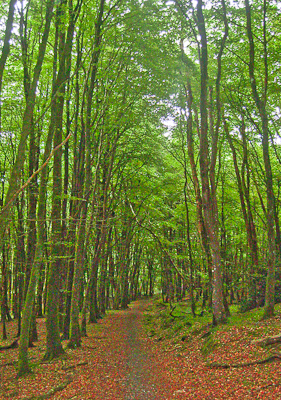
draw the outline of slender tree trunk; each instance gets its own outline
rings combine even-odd
[[[17,295],[17,307],[18,325],[18,329],[17,336],[20,337],[21,325],[21,319],[22,307],[24,299],[24,270],[26,263],[25,242],[25,238],[26,234],[25,233],[23,219],[24,221],[23,212],[24,197],[22,194],[20,202],[18,198],[16,203],[18,214],[17,238],[16,261],[16,269],[15,274],[16,272],[17,289],[16,287]]]
[[[10,42],[12,31],[14,16],[15,5],[17,1],[18,0],[10,0],[9,3],[9,9],[4,38],[4,42],[1,55],[0,62],[0,132],[2,129],[2,120],[1,111],[2,95],[3,75],[5,66],[10,50]]]
[[[69,339],[70,312],[71,310],[71,292],[73,283],[75,248],[75,242],[77,227],[79,224],[81,208],[77,200],[71,200],[70,203],[69,220],[67,242],[69,246],[68,251],[69,260],[68,261],[65,303],[64,313],[65,315],[63,325],[63,333],[64,339]],[[80,95],[79,74],[77,70],[75,86],[75,108],[76,110],[74,120],[74,142],[73,146],[74,160],[71,196],[72,199],[78,198],[82,198],[83,194],[84,175],[85,153],[85,136],[83,133],[80,137],[79,147],[77,151],[78,118],[80,109],[79,105],[80,101]],[[77,56],[76,67],[78,71],[81,60],[82,54],[80,42],[80,38],[78,35],[77,42]]]
[[[104,6],[105,0],[100,0],[98,15],[95,27],[95,37],[94,41],[95,45],[91,60],[90,71],[90,80],[87,92],[86,117],[85,133],[86,153],[85,176],[84,196],[85,202],[83,205],[83,210],[81,216],[80,228],[78,236],[78,243],[75,257],[74,274],[72,292],[72,297],[70,319],[70,339],[67,347],[77,347],[81,345],[81,336],[79,324],[79,299],[83,273],[84,248],[84,244],[86,228],[86,220],[88,208],[88,203],[92,190],[92,173],[91,158],[93,141],[92,140],[92,105],[98,65],[102,35],[102,30]],[[79,251],[82,254],[78,254]]]
[[[6,322],[7,318],[7,310],[8,306],[7,301],[7,263],[6,250],[6,246],[7,245],[3,244],[2,251],[2,268],[1,273],[2,277],[1,288],[1,310],[2,330],[2,340],[6,340],[7,338]]]
[[[52,221],[51,250],[51,255],[52,259],[50,265],[48,277],[48,290],[46,306],[47,316],[46,322],[47,334],[47,346],[44,358],[48,360],[55,358],[64,352],[60,339],[59,310],[59,291],[61,287],[60,275],[62,270],[61,252],[62,230],[61,218],[62,206],[61,198],[62,192],[62,150],[61,148],[54,154],[53,175]],[[63,112],[64,108],[66,83],[70,76],[71,66],[71,57],[76,17],[79,13],[81,9],[72,10],[72,2],[69,8],[69,25],[65,32],[62,22],[66,16],[64,7],[59,7],[57,13],[57,28],[59,40],[58,42],[59,48],[59,68],[55,86],[57,95],[52,110],[54,117],[54,147],[58,146],[62,141]]]
[[[28,186],[27,193],[27,199],[28,203],[27,212],[27,253],[25,269],[25,276],[24,299],[25,299],[29,283],[32,266],[34,259],[36,243],[36,217],[37,195],[37,175],[32,183]],[[27,30],[23,27],[27,25],[27,15],[25,19],[22,11],[20,22],[20,33],[24,79],[23,78],[25,98],[27,103],[29,94],[31,81],[30,77],[30,73],[28,65],[28,47]],[[34,124],[33,117],[31,123],[29,137],[29,149],[28,166],[29,176],[32,176],[34,170],[38,168],[38,153],[36,146]],[[29,346],[32,346],[32,341],[37,339],[36,322],[36,318],[33,317],[31,323]]]
[[[34,260],[35,260],[32,269],[28,288],[26,296],[24,309],[23,313],[21,334],[19,350],[18,371],[19,376],[23,375],[30,371],[30,368],[28,362],[28,354],[29,332],[32,315],[35,293],[37,283],[39,266],[38,265],[38,258],[41,261],[43,250],[44,237],[41,237],[42,231],[38,226],[38,237]],[[39,51],[37,64],[35,70],[31,88],[31,92],[28,97],[27,108],[24,118],[23,133],[23,137],[21,145],[25,145],[32,122],[32,117],[33,113],[36,87],[40,74],[46,48],[47,41],[50,29],[54,0],[50,0],[47,4],[45,29]],[[18,186],[12,185],[10,191],[10,196],[7,195],[6,205],[10,201]],[[14,172],[16,174],[18,169],[23,165],[24,159],[23,154],[18,160],[17,167]],[[41,202],[39,193],[39,202],[38,215],[41,217],[39,213]],[[44,221],[38,224],[39,225],[44,226]],[[22,149],[19,146],[19,151]]]
[[[192,91],[190,83],[188,78],[186,89],[186,95],[188,107],[188,113],[187,128],[186,132],[187,136],[187,147],[189,160],[192,173],[192,177],[195,193],[196,204],[197,220],[199,234],[202,248],[205,254],[207,265],[209,280],[209,287],[208,293],[210,308],[212,304],[212,263],[210,246],[203,214],[203,206],[201,194],[200,189],[200,185],[196,167],[194,152],[193,137],[192,106],[193,100]],[[185,178],[185,182],[187,182],[187,175]]]
[[[266,182],[267,206],[267,213],[266,217],[267,223],[267,237],[268,243],[267,264],[268,268],[267,272],[266,293],[265,300],[264,319],[274,315],[275,293],[275,261],[276,255],[274,226],[275,214],[275,198],[273,188],[272,173],[269,149],[269,138],[268,115],[266,110],[267,88],[268,75],[267,56],[266,22],[266,2],[264,2],[263,19],[264,33],[263,38],[264,50],[265,80],[264,91],[262,99],[258,93],[255,75],[255,48],[252,31],[251,12],[249,0],[245,0],[247,23],[247,34],[249,42],[249,54],[250,58],[249,63],[249,75],[253,97],[261,119],[262,127],[262,145],[264,166],[265,170]]]
[[[203,11],[203,7],[202,0],[199,0],[197,5],[198,30],[201,37],[200,56],[201,80],[200,109],[201,118],[200,137],[200,168],[202,187],[202,200],[206,226],[206,230],[208,235],[212,256],[212,270],[213,276],[212,295],[213,321],[214,325],[224,322],[226,318],[223,300],[223,292],[222,273],[218,232],[218,217],[216,204],[216,200],[212,187],[212,194],[209,181],[209,170],[210,164],[208,137],[208,116],[207,112],[208,108],[207,92],[208,70],[208,64],[207,41]]]
[[[228,126],[224,118],[224,127],[226,134],[232,153],[235,172],[237,180],[238,190],[242,212],[246,229],[248,243],[250,250],[252,261],[253,268],[250,271],[252,275],[258,272],[258,249],[256,231],[254,222],[252,214],[252,207],[250,202],[249,191],[249,185],[250,184],[246,185],[245,180],[239,170],[237,158],[236,150],[234,146],[232,138],[228,130]],[[252,309],[256,306],[256,285],[254,279],[250,277],[249,297],[245,309],[245,311]],[[243,121],[244,119],[242,115],[242,127],[241,131],[243,140],[243,151],[244,155],[243,166],[246,165],[248,175],[249,173],[247,158],[247,147],[245,133],[245,128],[243,128]],[[248,176],[247,180],[249,180],[249,174]]]
[[[79,306],[81,293],[81,289],[83,277],[83,273],[84,255],[85,250],[84,247],[85,242],[86,224],[87,208],[86,201],[82,211],[80,224],[78,232],[78,239],[75,256],[74,273],[72,291],[71,311],[70,316],[70,339],[68,343],[68,348],[75,348],[81,346],[81,336],[79,324],[79,314],[80,308]]]
[[[0,214],[0,241],[3,241],[4,235],[6,230],[7,222],[11,215],[11,208],[16,196],[18,190],[20,186],[19,176],[24,164],[25,158],[25,150],[28,136],[32,127],[33,114],[34,110],[36,94],[36,90],[40,76],[49,34],[53,8],[54,4],[54,0],[48,0],[46,7],[45,25],[41,42],[39,46],[37,61],[34,69],[33,76],[23,118],[22,130],[16,156],[15,162],[12,168],[9,184],[4,204]]]

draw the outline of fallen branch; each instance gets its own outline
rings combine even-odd
[[[223,368],[221,369],[236,368],[245,367],[255,365],[259,365],[268,363],[278,359],[281,359],[281,354],[274,354],[276,355],[272,355],[264,359],[260,360],[253,361],[249,362],[235,364],[217,363],[213,363],[208,365],[208,367],[214,369],[218,369]]]
[[[155,303],[155,306],[161,308],[162,308],[164,309],[168,307],[168,304],[160,302],[158,303],[159,302]]]
[[[51,389],[45,394],[40,395],[36,396],[28,397],[24,398],[24,400],[44,400],[48,399],[58,392],[64,390],[73,380],[73,378],[72,377],[68,377],[68,379],[64,382],[57,386]]]
[[[178,316],[173,315],[173,311],[175,310],[176,306],[172,306],[170,303],[170,310],[169,314],[174,320],[177,316],[178,318]]]
[[[14,362],[8,362],[0,365],[0,367],[12,366],[16,364],[15,360]]]
[[[83,348],[86,348],[92,350],[96,350],[97,346],[93,346],[83,345]]]
[[[61,369],[65,371],[67,371],[73,369],[74,369],[80,366],[86,365],[89,363],[87,362],[81,362],[79,363],[74,365],[66,366],[62,367]]]
[[[0,351],[5,350],[11,349],[18,348],[18,339],[14,340],[11,344],[4,346],[0,347]]]
[[[184,318],[184,315],[174,315],[173,313],[176,308],[176,304],[174,307],[171,303],[170,306],[170,310],[169,314],[173,319],[178,318]],[[180,312],[186,314],[190,314],[186,312],[185,312],[182,310],[180,310]],[[187,324],[191,326],[190,322],[189,324],[188,322]]]
[[[279,343],[281,342],[281,334],[274,336],[256,340],[252,341],[252,344],[256,344],[267,345],[265,346],[269,345]]]

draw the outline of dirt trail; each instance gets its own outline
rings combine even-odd
[[[89,386],[87,384],[87,390],[92,393],[88,395],[85,391],[79,393],[79,397],[73,397],[79,399],[96,399],[125,400],[164,400],[175,399],[176,390],[169,376],[169,371],[165,370],[164,359],[162,354],[158,352],[154,352],[152,342],[148,339],[143,327],[142,320],[143,313],[148,305],[149,301],[138,301],[131,304],[127,310],[117,312],[109,313],[104,320],[99,321],[98,326],[94,325],[89,328],[89,337],[83,342],[85,346],[97,346],[91,355],[97,360],[93,368],[96,370],[94,386],[92,379],[87,379]],[[55,398],[58,400],[64,398],[61,394]],[[93,376],[93,369],[89,370],[90,376]],[[105,370],[100,371],[101,366],[105,366]],[[74,382],[70,386],[75,386],[77,391],[77,386]],[[98,329],[99,335],[93,332]],[[104,381],[105,385],[101,385],[99,382]]]
[[[131,304],[127,311],[109,312],[105,318],[94,324],[88,326],[88,336],[83,339],[82,347],[74,350],[67,350],[65,357],[50,363],[41,363],[45,348],[45,321],[41,319],[38,320],[39,341],[34,348],[29,350],[29,355],[34,365],[33,374],[19,379],[16,378],[16,362],[19,350],[15,349],[0,353],[0,400],[40,400],[44,399],[61,400],[168,400],[185,398],[177,394],[177,389],[182,387],[180,368],[180,361],[177,357],[173,357],[170,363],[171,354],[167,354],[168,358],[145,333],[142,322],[142,315],[149,302],[145,301],[138,301]],[[10,325],[10,338],[13,334],[14,326]]]
[[[160,398],[157,395],[157,389],[154,383],[150,381],[151,371],[150,369],[153,364],[153,361],[148,353],[143,347],[143,343],[141,342],[139,332],[141,331],[141,327],[139,323],[140,313],[139,309],[135,308],[134,310],[127,312],[124,326],[127,338],[127,347],[128,371],[125,382],[128,392],[125,397],[128,400],[134,399],[139,400],[147,400]]]
[[[107,373],[110,374],[110,360],[111,365],[118,365],[119,380],[119,384],[103,394],[107,398],[113,400],[167,400],[174,397],[174,388],[162,364],[163,360],[161,356],[153,352],[152,347],[152,342],[148,339],[143,327],[142,321],[143,313],[148,305],[149,301],[138,301],[131,304],[127,310],[116,313],[109,314],[106,318],[99,323],[99,328],[102,332],[107,349],[102,355],[99,351],[99,357],[103,355],[104,361],[109,368]],[[100,393],[96,398],[104,398]]]
[[[208,362],[236,362],[260,357],[255,346],[241,338],[241,330],[233,328],[231,336],[228,330],[220,336],[220,346],[207,357],[202,356],[203,339],[193,336],[187,341],[179,343],[168,338],[158,343],[159,335],[149,339],[142,324],[142,317],[149,301],[138,301],[131,304],[129,310],[108,312],[105,318],[94,324],[88,326],[88,336],[83,339],[82,347],[74,350],[67,350],[65,356],[48,364],[41,362],[45,349],[45,319],[37,319],[39,339],[35,347],[28,351],[33,364],[33,374],[16,379],[16,362],[18,355],[18,348],[0,352],[0,400],[143,400],[281,400],[280,362],[274,362],[264,365],[255,365],[243,368],[213,369],[208,367]],[[10,343],[16,333],[16,325],[13,321],[8,327]]]

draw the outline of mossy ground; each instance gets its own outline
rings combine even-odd
[[[165,303],[159,298],[153,301],[146,311],[145,319],[145,323],[148,335],[152,337],[157,341],[162,341],[165,345],[165,340],[176,347],[179,351],[185,347],[185,343],[196,340],[200,342],[202,355],[208,356],[216,350],[223,349],[226,343],[234,343],[243,341],[248,342],[265,337],[278,334],[281,330],[281,304],[277,304],[275,308],[275,317],[262,322],[263,308],[259,308],[243,313],[239,312],[239,306],[235,305],[230,306],[230,310],[231,314],[226,323],[215,327],[212,324],[212,316],[211,312],[205,311],[199,316],[193,317],[188,300],[179,301],[172,304]],[[275,350],[281,348],[281,343],[273,346]]]

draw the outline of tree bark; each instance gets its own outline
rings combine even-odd
[[[255,75],[255,47],[253,38],[251,16],[251,9],[249,4],[249,0],[245,0],[245,4],[247,21],[247,34],[249,42],[249,75],[253,98],[260,115],[262,126],[262,142],[263,158],[266,178],[267,212],[266,218],[267,226],[267,238],[268,242],[267,265],[268,268],[267,273],[265,306],[263,318],[267,318],[274,315],[275,294],[275,262],[276,254],[274,229],[275,211],[275,198],[273,188],[272,173],[269,149],[269,138],[268,115],[266,110],[267,72],[267,46],[265,25],[266,23],[266,3],[264,3],[264,35],[263,39],[264,48],[265,82],[263,96],[261,98],[258,92]]]
[[[255,226],[252,213],[252,208],[249,195],[249,185],[246,185],[245,180],[243,177],[243,170],[241,174],[238,165],[236,148],[234,146],[233,140],[229,132],[227,124],[224,118],[224,127],[226,134],[231,150],[233,158],[234,167],[236,176],[241,207],[247,235],[247,239],[250,251],[252,262],[252,267],[250,271],[251,276],[249,284],[250,286],[249,291],[249,295],[246,306],[243,309],[243,311],[247,311],[257,306],[256,287],[255,281],[253,278],[253,274],[257,272],[259,263],[258,256],[258,248],[256,232]],[[247,165],[247,151],[245,134],[243,125],[241,129],[243,140],[243,148],[244,158],[243,165],[246,164],[247,172],[247,176],[249,172]],[[244,117],[242,116],[242,126]],[[249,175],[247,179],[249,179]]]
[[[207,41],[203,11],[203,7],[202,0],[198,0],[197,7],[198,30],[201,37],[200,52],[201,85],[200,102],[201,125],[200,130],[200,168],[202,188],[202,198],[207,234],[209,239],[212,256],[212,271],[213,275],[212,280],[212,295],[213,321],[214,325],[225,322],[226,318],[223,300],[223,289],[220,250],[218,234],[218,219],[217,208],[214,203],[216,200],[214,192],[211,193],[209,178],[210,158],[209,154],[208,131],[208,116],[207,112],[208,108],[207,83],[208,79],[208,64]]]
[[[88,208],[88,203],[92,190],[92,173],[91,158],[93,141],[92,140],[92,106],[95,84],[96,86],[96,76],[101,48],[103,17],[105,0],[100,0],[97,19],[95,26],[94,49],[92,55],[90,67],[90,81],[86,93],[87,97],[86,108],[85,140],[86,146],[85,173],[84,198],[84,204],[83,202],[78,239],[78,244],[76,249],[74,269],[70,318],[70,339],[67,347],[79,347],[81,344],[81,336],[79,324],[79,303],[81,291],[80,292],[83,273],[84,246],[86,227],[86,220]]]
[[[7,19],[5,33],[4,38],[4,42],[1,55],[0,62],[0,100],[2,103],[2,95],[3,75],[5,66],[10,50],[10,42],[14,17],[15,3],[16,5],[17,0],[10,0],[9,5],[8,17]],[[0,105],[0,131],[2,127],[1,107],[1,103]]]
[[[11,208],[16,196],[17,191],[20,186],[20,180],[19,182],[20,172],[23,167],[26,155],[25,150],[28,136],[32,127],[32,122],[35,103],[37,85],[40,77],[41,71],[46,49],[49,34],[53,8],[54,4],[54,0],[49,0],[46,7],[45,25],[42,37],[42,40],[39,46],[37,61],[33,73],[33,77],[24,113],[23,120],[22,129],[15,162],[12,168],[8,190],[5,199],[4,206],[1,211],[0,216],[0,240],[2,245],[8,221],[11,215]]]
[[[19,351],[18,370],[18,375],[20,376],[25,374],[31,370],[28,363],[28,354],[29,332],[33,309],[35,293],[38,276],[38,259],[41,259],[42,248],[44,239],[40,237],[41,230],[38,228],[38,239],[35,254],[34,263],[32,269],[26,296],[23,314]],[[23,133],[19,150],[21,150],[21,145],[24,147],[29,133],[29,130],[32,124],[32,120],[37,82],[39,78],[44,57],[51,23],[54,0],[50,0],[47,4],[44,34],[39,49],[38,58],[30,91],[28,96],[26,112],[25,111],[23,126]],[[24,154],[21,154],[18,160],[17,165],[13,172],[16,175],[18,168],[20,169],[24,162]],[[11,200],[17,188],[16,184],[11,185],[10,194],[6,199],[6,205]],[[39,205],[38,214],[40,207],[40,194],[39,197]],[[9,211],[11,209],[7,208],[5,209]],[[6,210],[6,215],[8,214]]]
[[[60,339],[59,312],[59,293],[61,286],[60,276],[62,269],[61,253],[62,237],[62,228],[61,221],[62,203],[61,199],[62,191],[62,147],[54,154],[53,175],[53,184],[52,213],[51,217],[52,221],[51,248],[51,260],[48,277],[46,310],[47,316],[46,322],[47,338],[47,345],[46,352],[44,356],[44,360],[50,360],[57,357],[64,352]],[[62,22],[65,17],[65,10],[63,5],[57,9],[57,24],[56,28],[58,33],[59,67],[56,80],[55,89],[57,95],[54,101],[52,109],[54,128],[54,147],[58,146],[62,141],[63,112],[64,108],[66,83],[70,76],[71,64],[71,57],[75,25],[76,13],[72,8],[72,2],[69,11],[69,24],[65,33]]]

